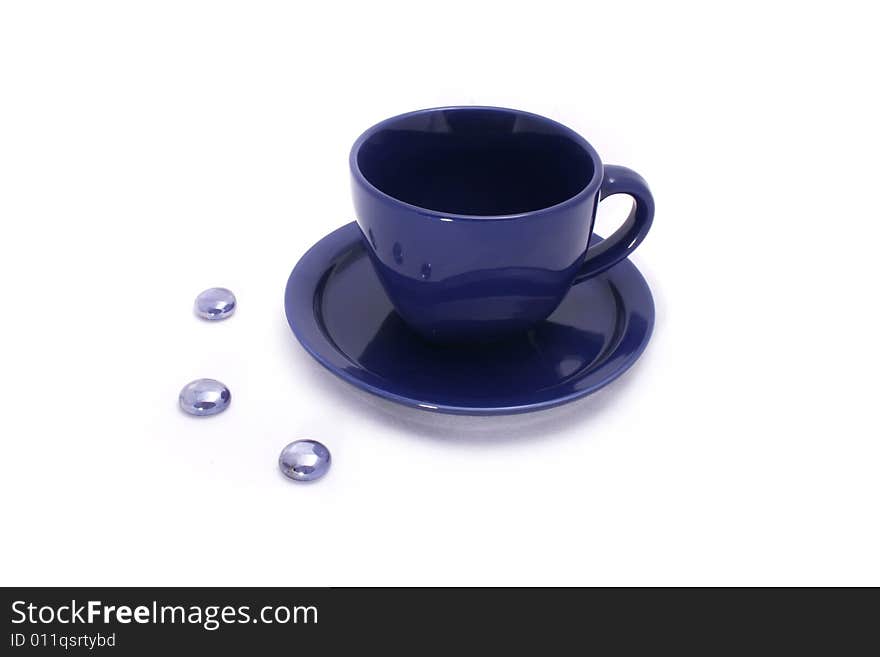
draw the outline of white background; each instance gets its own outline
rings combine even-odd
[[[1,582],[6,585],[729,584],[880,584],[878,393],[878,126],[876,24],[859,3],[714,3],[550,2],[160,2],[5,2],[0,9],[0,426]],[[458,418],[412,412],[354,391],[312,363],[291,336],[281,308],[286,277],[306,248],[352,218],[347,165],[348,147],[361,131],[387,116],[426,106],[488,103],[525,109],[563,121],[588,138],[606,162],[632,166],[650,182],[658,205],[654,228],[633,259],[653,287],[657,308],[656,334],[640,362],[618,382],[587,400],[538,414],[503,418]],[[305,436],[325,441],[335,457],[330,475],[314,485],[298,485],[280,476],[275,461],[285,443]],[[234,403],[223,416],[194,420],[177,409],[178,390],[196,377],[217,377],[232,388]],[[205,287],[234,289],[241,303],[234,319],[209,325],[191,315],[192,298]],[[618,203],[601,209],[597,233],[609,234],[627,207]]]

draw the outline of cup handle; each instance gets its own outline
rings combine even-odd
[[[584,261],[573,283],[579,283],[604,271],[630,255],[646,236],[652,224],[654,213],[654,200],[645,180],[634,171],[623,166],[605,165],[599,200],[615,194],[627,194],[634,198],[635,203],[628,217],[616,232],[596,245],[588,248]]]

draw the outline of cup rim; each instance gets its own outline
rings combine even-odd
[[[350,170],[355,181],[374,196],[382,200],[402,206],[421,215],[446,221],[506,221],[551,213],[579,203],[586,197],[591,197],[598,191],[603,175],[603,165],[595,149],[579,134],[563,124],[538,114],[510,108],[492,106],[470,105],[454,105],[422,109],[404,113],[388,118],[370,127],[359,136],[352,146],[349,157]],[[591,159],[593,166],[592,177],[586,186],[576,194],[556,204],[533,210],[518,213],[501,215],[481,215],[448,213],[409,203],[384,192],[369,181],[361,171],[358,162],[358,155],[363,144],[377,132],[401,120],[415,116],[444,111],[457,111],[460,110],[485,110],[515,114],[548,124],[563,133],[581,146]]]

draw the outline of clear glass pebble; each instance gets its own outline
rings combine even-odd
[[[210,288],[199,294],[195,302],[195,311],[198,316],[207,320],[220,320],[225,319],[232,315],[236,306],[236,299],[233,293],[229,290],[225,288]]]
[[[220,413],[228,408],[231,400],[230,390],[222,383],[213,379],[198,379],[187,384],[181,391],[179,397],[179,403],[182,410],[189,414],[197,416],[208,416]]]
[[[310,481],[320,478],[328,471],[331,461],[330,451],[322,443],[312,440],[297,440],[287,445],[282,451],[279,457],[279,467],[285,476],[296,481]]]

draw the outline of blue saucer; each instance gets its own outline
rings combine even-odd
[[[362,243],[360,230],[353,221],[323,238],[303,256],[291,274],[286,287],[285,304],[288,323],[304,348],[327,369],[358,388],[408,406],[446,413],[480,415],[520,413],[548,408],[589,395],[617,378],[636,361],[650,340],[654,319],[654,304],[648,285],[632,262],[623,261],[605,273],[572,287],[560,306],[548,319],[523,334],[484,344],[431,344],[409,329],[395,312],[375,274]]]

